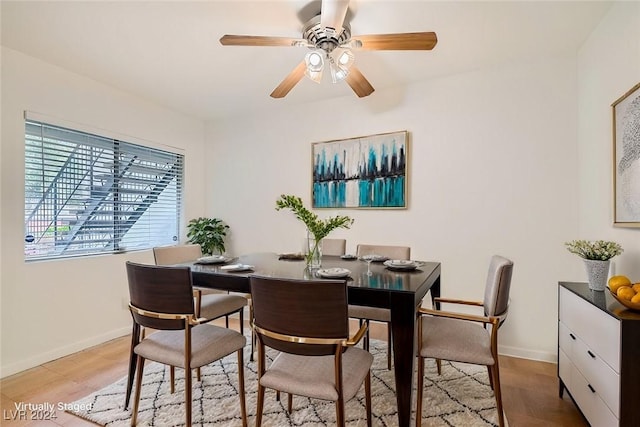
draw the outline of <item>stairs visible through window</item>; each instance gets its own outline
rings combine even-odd
[[[178,242],[182,197],[183,155],[34,121],[27,120],[25,135],[25,259],[41,259],[145,249]]]

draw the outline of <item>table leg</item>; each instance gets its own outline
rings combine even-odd
[[[435,303],[434,299],[441,296],[440,291],[440,278],[438,277],[430,289],[430,293],[432,302],[432,307],[435,309],[439,310],[440,308],[440,303]]]
[[[412,389],[415,357],[415,333],[416,313],[415,294],[409,293],[390,293],[391,324],[393,340],[394,369],[396,385],[396,393],[399,427],[409,427],[411,422]]]

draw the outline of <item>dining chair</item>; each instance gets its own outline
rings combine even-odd
[[[191,369],[201,367],[236,352],[238,364],[238,390],[243,427],[247,427],[244,380],[243,350],[247,339],[236,331],[206,323],[210,319],[198,318],[194,295],[198,299],[199,292],[192,287],[192,277],[189,267],[170,267],[138,264],[127,261],[126,266],[130,297],[129,307],[133,318],[133,329],[131,346],[136,357],[135,363],[130,363],[129,378],[131,379],[137,367],[136,387],[131,425],[136,426],[145,361],[150,360],[174,367],[183,368],[185,373],[185,408],[186,426],[191,426],[192,410],[192,378]],[[156,330],[143,338],[140,334],[141,327]],[[131,392],[131,380],[128,385],[127,394]]]
[[[239,313],[240,332],[243,333],[244,323],[244,307],[248,305],[248,300],[243,296],[235,294],[231,294],[216,290],[204,288],[198,288],[202,293],[201,299],[200,316],[212,320],[225,316],[225,321],[226,327],[229,327],[229,315]],[[200,244],[182,244],[178,245],[159,247],[154,247],[153,252],[156,265],[173,265],[182,263],[195,261],[203,255]]]
[[[388,369],[391,370],[392,338],[391,328],[389,324],[391,320],[390,314],[390,310],[385,308],[372,307],[353,305],[349,305],[349,317],[358,319],[362,322],[376,321],[385,323],[387,327],[387,336],[388,340],[387,353],[387,361]],[[380,255],[392,259],[409,260],[411,251],[410,247],[406,246],[373,245],[369,244],[358,244],[356,255],[359,257],[366,255]],[[369,333],[365,338],[365,348],[369,349]]]
[[[354,336],[349,337],[349,324],[347,312],[347,286],[345,280],[299,280],[252,276],[250,282],[254,308],[253,327],[258,338],[258,390],[256,420],[256,427],[261,427],[266,388],[289,394],[288,411],[292,411],[292,396],[296,395],[336,402],[336,425],[345,426],[344,405],[355,396],[364,382],[367,426],[371,427],[371,384],[370,373],[373,357],[369,352],[355,346],[366,332],[367,325],[363,324]],[[266,346],[280,352],[270,364],[266,365]]]
[[[346,251],[346,239],[338,239],[325,238],[321,240],[321,246],[322,255],[335,256],[340,256],[345,255]]]
[[[498,347],[498,331],[507,316],[513,266],[513,262],[506,258],[495,255],[491,258],[486,282],[483,302],[436,297],[435,301],[439,303],[458,304],[483,307],[484,316],[423,308],[419,308],[418,327],[418,370],[416,426],[421,427],[422,401],[424,382],[424,358],[435,358],[439,375],[441,372],[441,360],[446,360],[487,366],[490,384],[494,392],[499,423],[500,427],[504,427],[504,417],[500,385]]]

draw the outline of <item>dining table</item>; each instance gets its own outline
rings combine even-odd
[[[418,262],[414,270],[400,270],[392,269],[380,262],[373,262],[368,266],[366,262],[356,258],[347,259],[337,256],[323,256],[321,260],[321,269],[343,268],[350,271],[347,279],[349,304],[385,308],[390,309],[393,355],[393,365],[396,387],[398,426],[406,427],[410,426],[416,343],[415,337],[417,309],[429,290],[432,298],[440,296],[440,278],[441,266],[439,262]],[[224,263],[214,264],[190,263],[191,271],[194,286],[250,294],[250,276],[255,275],[291,279],[319,280],[318,270],[306,268],[305,260],[298,260],[275,253],[253,253],[230,258]],[[240,271],[230,271],[227,267],[231,264],[238,264],[251,267]]]

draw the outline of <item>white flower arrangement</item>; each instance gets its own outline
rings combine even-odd
[[[577,240],[564,243],[569,252],[576,254],[582,258],[590,260],[597,260],[606,261],[622,253],[623,251],[622,247],[618,243],[611,241],[595,240],[597,241]]]

